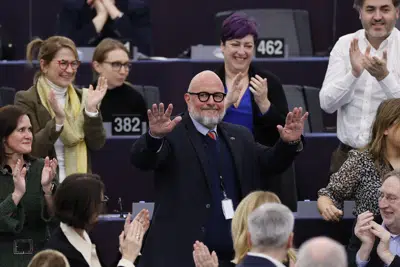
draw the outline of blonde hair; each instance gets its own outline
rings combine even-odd
[[[248,245],[249,241],[247,233],[248,231],[248,222],[247,220],[250,213],[260,206],[265,203],[281,203],[279,197],[274,193],[267,191],[254,191],[246,196],[240,203],[237,208],[233,216],[231,229],[234,249],[235,253],[234,259],[232,261],[233,263],[238,264],[242,261],[245,256],[250,249]],[[289,250],[288,255],[291,260],[295,261],[295,254],[293,250]]]
[[[372,156],[375,166],[381,174],[382,176],[384,175],[382,165],[383,165],[389,168],[390,164],[386,158],[387,147],[386,146],[386,138],[385,131],[392,126],[395,126],[397,131],[400,125],[400,98],[396,98],[382,101],[377,110],[376,115],[374,122],[372,126],[371,138],[369,144],[362,150],[368,149]]]
[[[75,43],[70,39],[66,37],[60,36],[52,36],[45,40],[38,38],[34,39],[27,45],[26,52],[26,58],[28,62],[32,63],[32,62],[37,52],[37,61],[44,60],[45,64],[49,64],[54,58],[58,51],[63,48],[67,48],[71,50],[76,58],[78,60],[78,54]],[[36,84],[37,80],[42,74],[42,70],[40,69],[35,73],[34,80],[34,84]]]
[[[38,253],[33,257],[28,265],[28,267],[70,267],[70,265],[66,257],[60,252],[55,250],[48,249],[42,251]]]

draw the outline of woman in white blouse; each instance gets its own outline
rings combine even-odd
[[[65,255],[72,267],[103,267],[105,266],[102,262],[95,245],[91,241],[87,231],[92,228],[97,221],[100,214],[103,209],[104,197],[104,186],[98,175],[90,174],[74,174],[67,177],[64,181],[57,189],[54,199],[55,211],[55,216],[61,221],[60,226],[56,228],[45,247],[59,251]],[[133,263],[139,254],[142,245],[143,237],[149,226],[149,211],[143,210],[130,222],[130,215],[126,218],[124,229],[119,237],[120,245],[120,252],[119,261],[117,266],[130,267],[134,267]]]

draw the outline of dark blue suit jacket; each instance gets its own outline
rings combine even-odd
[[[265,258],[254,256],[246,255],[246,256],[241,263],[236,266],[239,267],[276,267],[276,265],[272,262],[269,260]]]

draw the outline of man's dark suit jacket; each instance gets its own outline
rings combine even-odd
[[[246,255],[246,256],[242,261],[241,263],[236,266],[239,267],[276,267],[276,265],[274,263],[269,260],[265,258],[254,256]]]
[[[56,250],[64,254],[68,260],[71,267],[90,267],[89,265],[81,253],[70,243],[65,235],[59,226],[58,226],[52,234],[50,239],[46,245],[45,244],[45,249],[51,249]],[[109,267],[116,267],[122,255],[118,252],[116,252],[116,259],[115,264]],[[100,263],[102,267],[107,267],[102,260],[102,256],[96,248],[97,255],[99,259]]]
[[[260,112],[258,106],[255,101],[252,93],[251,96],[251,100],[253,115],[253,132],[256,142],[268,146],[273,146],[279,139],[279,133],[277,129],[277,125],[284,125],[287,113],[289,112],[288,105],[284,90],[279,78],[272,73],[264,70],[262,71],[250,64],[248,75],[249,79],[258,75],[263,78],[267,78],[268,88],[268,98],[271,103],[269,110],[263,116],[259,116]],[[269,179],[264,185],[279,196],[283,204],[287,205],[292,211],[296,211],[297,207],[297,191],[295,179],[294,175],[289,175],[292,170],[288,170],[289,174],[278,176],[274,179]],[[225,86],[225,66],[223,64],[216,72]]]
[[[155,188],[156,192],[155,207],[151,224],[140,262],[140,266],[149,267],[194,266],[192,255],[193,245],[196,240],[203,241],[206,229],[205,225],[211,212],[210,207],[212,200],[210,185],[212,175],[207,173],[207,158],[202,141],[203,137],[197,130],[188,114],[185,114],[174,130],[165,137],[161,150],[157,153],[160,141],[153,138],[147,133],[139,138],[132,146],[131,163],[142,170],[155,170]],[[268,148],[254,142],[253,136],[248,129],[242,126],[221,122],[217,128],[219,138],[224,138],[231,152],[233,161],[236,168],[236,177],[241,199],[254,190],[268,190],[262,187],[261,179],[269,179],[260,175],[261,169],[272,176],[284,171],[293,161],[297,153],[297,145],[291,145],[278,141],[274,147]]]

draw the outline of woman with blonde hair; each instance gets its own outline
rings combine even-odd
[[[70,265],[67,259],[63,254],[58,251],[49,249],[46,249],[36,254],[32,259],[28,266],[29,267],[70,267]]]
[[[72,86],[80,63],[76,47],[73,41],[68,38],[60,36],[53,36],[45,40],[36,39],[27,44],[27,56],[28,62],[32,60],[37,49],[39,49],[37,58],[40,65],[39,71],[35,74],[33,86],[27,90],[17,92],[14,103],[25,111],[30,118],[35,139],[33,140],[32,155],[38,157],[46,157],[57,158],[59,165],[59,177],[61,182],[68,174],[90,172],[89,150],[98,150],[105,144],[105,134],[101,115],[98,109],[99,105],[107,90],[107,79],[100,77],[96,90],[91,86],[87,89],[80,90]]]
[[[239,204],[232,219],[231,227],[234,250],[235,254],[232,263],[239,264],[250,250],[249,243],[250,245],[248,234],[248,223],[247,219],[252,212],[263,204],[268,203],[281,203],[279,197],[274,193],[267,191],[254,191],[246,196]],[[197,267],[218,267],[217,255],[214,252],[210,254],[206,246],[200,242],[195,242],[193,256]],[[296,259],[295,251],[291,248],[288,253],[288,258],[284,265],[288,266],[293,266]]]

